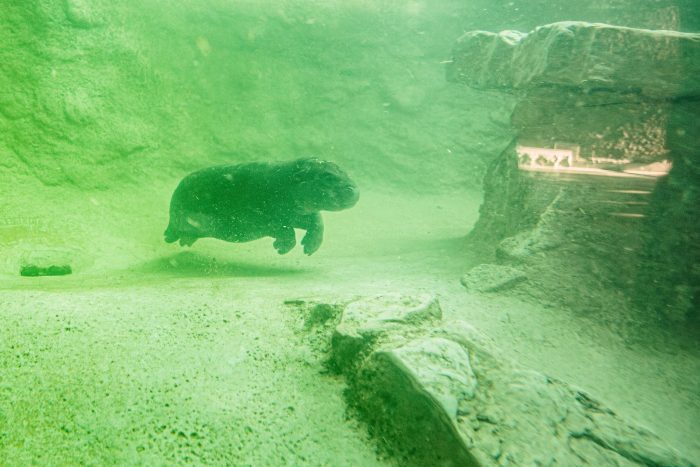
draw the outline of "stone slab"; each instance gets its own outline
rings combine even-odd
[[[502,356],[492,342],[464,321],[438,322],[437,303],[429,294],[415,297],[397,294],[380,296],[358,301],[348,307],[339,327],[341,336],[347,334],[349,326],[361,338],[364,330],[372,330],[373,339],[362,341],[362,352],[348,353],[345,346],[333,345],[332,352],[342,354],[340,359],[350,363],[340,369],[348,379],[349,387],[347,394],[351,404],[369,425],[371,431],[402,465],[471,466],[502,465],[608,465],[624,466],[645,465],[692,467],[692,463],[653,433],[620,417],[610,408],[582,390],[533,370],[527,369]],[[405,316],[415,315],[412,310],[420,310],[421,320],[406,320]],[[399,321],[401,326],[385,325]]]
[[[671,31],[637,29],[598,23],[572,22],[560,22],[539,27],[527,34],[514,31],[495,33],[484,31],[469,31],[459,39],[453,51],[453,60],[448,69],[448,79],[482,89],[529,89],[555,85],[596,90],[603,89],[619,92],[637,92],[648,97],[665,99],[700,95],[700,34]]]

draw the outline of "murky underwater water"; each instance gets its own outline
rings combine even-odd
[[[425,465],[561,464],[566,465],[694,465],[700,462],[697,422],[700,412],[698,169],[700,26],[693,1],[600,1],[574,6],[566,2],[280,1],[92,2],[1,2],[0,8],[0,166],[0,464]]]

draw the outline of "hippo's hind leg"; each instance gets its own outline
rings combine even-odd
[[[279,254],[285,254],[292,250],[296,244],[296,240],[295,233],[293,228],[289,226],[283,226],[274,234],[275,240],[272,246],[277,250]]]
[[[209,216],[199,213],[176,212],[171,214],[171,219],[167,229],[164,233],[166,242],[171,243],[179,240],[179,246],[191,246],[200,238],[208,236],[212,228],[212,223]]]

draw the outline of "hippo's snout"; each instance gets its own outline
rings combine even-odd
[[[331,193],[328,201],[330,201],[330,206],[326,207],[326,210],[335,211],[347,209],[352,207],[359,201],[359,189],[353,185],[347,185],[337,189]]]
[[[344,189],[344,198],[346,202],[345,208],[349,208],[355,205],[359,200],[360,195],[359,190],[356,186],[349,186]]]

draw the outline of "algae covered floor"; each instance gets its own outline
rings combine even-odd
[[[456,206],[463,219],[477,204],[459,208],[464,200],[442,197],[425,198],[422,212],[445,213],[432,224],[394,214],[383,222],[377,209],[396,198],[392,195],[371,196],[357,212],[326,214],[326,245],[314,256],[306,258],[298,247],[288,256],[278,256],[267,239],[242,245],[203,239],[191,250],[164,244],[160,237],[137,239],[156,244],[157,254],[120,270],[94,268],[71,276],[30,278],[5,276],[0,317],[4,324],[0,329],[0,458],[12,465],[39,464],[138,464],[153,465],[188,462],[224,465],[386,465],[362,426],[346,414],[342,380],[324,370],[323,357],[305,342],[298,310],[284,301],[317,300],[333,303],[379,290],[369,264],[375,264],[387,290],[417,283],[397,275],[405,264],[407,276],[427,277],[427,271],[401,259],[401,254],[420,255],[452,243],[465,232],[446,214]],[[89,233],[99,238],[106,234],[97,228]],[[424,240],[409,245],[411,236]]]
[[[272,465],[328,465],[338,462],[354,465],[381,464],[353,422],[344,416],[340,382],[320,375],[321,365],[302,345],[293,332],[281,306],[268,299],[196,284],[180,284],[177,288],[163,285],[57,293],[43,292],[8,295],[14,303],[3,330],[2,458],[11,465],[160,464],[186,463]]]
[[[307,340],[300,309],[284,301],[338,303],[377,293],[424,291],[437,292],[447,319],[462,318],[489,335],[506,354],[530,367],[584,388],[627,417],[651,429],[692,460],[700,460],[696,421],[700,417],[699,352],[661,340],[632,344],[600,322],[507,295],[469,295],[458,282],[468,265],[463,236],[477,216],[479,201],[477,194],[415,196],[402,193],[369,194],[351,211],[326,215],[327,239],[318,254],[307,258],[297,248],[287,256],[277,256],[268,240],[236,245],[205,239],[189,250],[157,243],[152,254],[119,269],[95,268],[66,277],[38,278],[4,277],[0,310],[0,458],[7,464],[134,464],[155,465],[186,462],[212,464],[267,465],[392,465],[392,459],[377,449],[364,426],[347,411],[343,395],[344,380],[325,371],[323,354]]]

